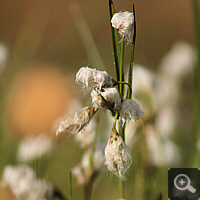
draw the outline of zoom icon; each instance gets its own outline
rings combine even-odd
[[[200,170],[197,168],[170,168],[168,171],[168,198],[171,200],[200,200]]]
[[[190,191],[191,193],[195,193],[196,191],[196,189],[192,186],[189,184],[191,183],[190,179],[187,175],[183,174],[180,174],[176,176],[174,180],[174,187],[175,185],[176,189],[181,190],[186,190],[186,189]]]

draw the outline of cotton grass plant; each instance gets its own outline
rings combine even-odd
[[[133,5],[133,12],[122,11],[115,13],[113,2],[110,0],[109,5],[113,46],[116,74],[116,80],[111,77],[106,71],[100,71],[94,68],[88,66],[80,68],[76,74],[76,82],[82,86],[82,91],[86,94],[91,92],[92,106],[86,107],[75,113],[73,117],[68,117],[66,120],[61,122],[55,135],[60,136],[64,134],[83,134],[84,129],[87,129],[95,113],[101,108],[103,108],[109,111],[114,120],[111,132],[105,151],[105,161],[104,163],[109,171],[118,178],[119,183],[119,198],[124,199],[126,198],[124,182],[127,180],[129,170],[132,164],[132,159],[130,147],[127,146],[125,139],[125,128],[127,123],[131,120],[135,121],[144,119],[144,113],[141,109],[139,104],[134,100],[132,98],[132,77],[136,30],[135,11]],[[96,135],[94,141],[89,145],[82,145],[86,151],[86,153],[80,165],[72,170],[72,175],[74,175],[79,183],[84,184],[85,199],[89,200],[91,196],[93,182],[99,171],[96,165],[97,160],[95,160],[98,128],[96,131]],[[124,59],[125,45],[131,44],[132,46],[131,51],[129,73],[127,82],[125,81],[124,72],[124,65],[123,61]],[[84,137],[80,137],[83,144],[84,142]],[[72,195],[70,191],[71,198],[72,200]]]

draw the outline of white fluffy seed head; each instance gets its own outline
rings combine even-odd
[[[40,135],[36,137],[30,136],[24,138],[20,144],[17,154],[17,160],[21,162],[29,162],[41,157],[49,154],[52,150],[54,146],[54,144],[53,139],[42,134],[40,134]]]
[[[132,120],[136,121],[137,120],[144,118],[144,113],[141,109],[139,104],[137,104],[137,102],[132,99],[127,99],[122,103],[120,111],[120,116],[125,119]]]
[[[134,16],[133,13],[126,11],[125,12],[121,12],[117,13],[114,14],[111,20],[112,25],[116,30],[117,28],[120,35],[121,36],[125,36],[125,40],[126,39],[128,43],[132,43],[133,27],[134,20]]]
[[[120,95],[117,89],[115,88],[108,88],[103,92],[101,92],[101,94],[110,105],[115,111],[120,109],[121,105],[121,100]],[[105,103],[103,99],[98,94],[94,89],[91,93],[92,100],[93,106],[98,108],[100,107],[107,108]]]
[[[117,85],[117,82],[111,77],[110,77],[106,71],[98,71],[98,70],[87,67],[81,67],[77,73],[76,76],[76,82],[79,83],[83,84],[83,89],[89,90],[92,89],[96,89],[100,91],[101,91],[105,88],[108,88],[113,87]]]
[[[75,113],[75,115],[71,117],[68,117],[65,121],[61,121],[59,126],[56,132],[56,134],[57,136],[65,132],[66,133],[75,134],[81,131],[90,121],[92,117],[93,117],[97,110],[97,108],[93,107],[85,107],[80,111]]]
[[[54,188],[52,184],[48,182],[43,179],[37,179],[36,176],[35,172],[29,167],[25,165],[12,166],[8,165],[4,168],[4,169],[1,186],[5,187],[9,187],[9,188],[14,194],[17,198],[17,199],[26,200],[38,200],[51,199],[53,198],[53,194]]]
[[[120,136],[115,132],[114,134],[113,132],[109,139],[107,145],[105,149],[105,160],[106,158],[105,164],[110,172],[114,173],[119,179],[124,180],[126,179],[126,175],[132,163],[132,158],[129,147],[124,143],[122,137]]]

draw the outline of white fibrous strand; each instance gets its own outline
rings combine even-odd
[[[100,92],[100,93],[113,109],[115,111],[120,109],[121,105],[121,100],[120,95],[117,89],[115,88],[106,88],[104,92]],[[107,108],[107,106],[105,102],[99,94],[94,90],[91,93],[91,94],[93,106],[98,108],[100,107]]]
[[[56,132],[56,134],[57,136],[63,133],[66,133],[75,134],[81,131],[90,121],[92,117],[93,117],[97,110],[97,108],[93,107],[85,107],[80,111],[75,113],[75,115],[71,117],[68,117],[65,121],[61,121],[59,125],[59,127]]]
[[[110,88],[116,86],[118,83],[111,77],[110,77],[106,71],[98,71],[98,70],[87,67],[81,67],[77,73],[76,76],[76,82],[79,83],[83,84],[83,89],[89,90],[91,89],[95,89],[103,92],[104,88]]]
[[[12,166],[8,165],[4,168],[3,175],[1,185],[4,187],[8,187],[18,199],[25,200],[42,200],[51,199],[53,198],[54,188],[52,184],[43,179],[37,179],[35,172],[29,167],[25,165]]]
[[[114,173],[118,178],[122,180],[126,180],[126,175],[132,163],[132,158],[129,147],[125,144],[121,136],[120,136],[115,130],[110,137],[108,141],[107,145],[105,149],[105,160],[106,158],[105,164],[110,172]]]
[[[139,104],[135,101],[132,99],[127,99],[122,103],[120,111],[120,117],[125,118],[123,119],[134,120],[134,121],[144,118],[144,113],[141,109]]]
[[[113,28],[117,29],[120,36],[124,36],[127,42],[128,43],[132,43],[133,35],[133,31],[134,17],[133,13],[126,11],[122,12],[121,10],[119,13],[115,13],[112,18],[111,21]]]

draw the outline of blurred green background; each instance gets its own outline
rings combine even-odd
[[[80,38],[69,10],[73,1],[66,1],[62,0],[56,1],[5,1],[1,0],[1,16],[0,20],[1,30],[0,29],[1,42],[5,43],[9,48],[13,56],[18,52],[20,59],[22,57],[24,61],[29,62],[36,60],[48,62],[63,66],[68,71],[76,70],[81,66],[89,63],[86,52]],[[123,1],[117,0],[114,2],[116,11],[123,9],[132,11],[132,4],[135,3],[137,22],[137,35],[135,61],[151,68],[156,68],[162,55],[168,51],[173,43],[178,40],[186,40],[193,44],[193,18],[191,2],[179,0],[159,1],[154,0],[145,2],[137,0],[133,1],[125,0]],[[113,69],[112,47],[109,20],[108,1],[87,1],[78,1],[82,13],[90,29],[103,61],[109,70]]]
[[[62,116],[71,106],[69,102],[75,98],[80,99],[82,104],[87,105],[89,101],[86,97],[82,97],[80,90],[74,82],[76,72],[82,66],[89,65],[100,70],[106,70],[115,78],[115,71],[113,62],[112,44],[109,17],[108,1],[79,0],[75,1],[65,0],[36,0],[32,1],[22,0],[0,0],[0,43],[7,46],[9,54],[5,68],[1,76],[0,110],[0,175],[6,164],[16,164],[16,152],[20,141],[28,134],[37,135],[43,132],[51,137],[55,138],[55,133],[51,126],[57,118]],[[132,11],[133,2],[136,10],[137,30],[135,57],[135,62],[140,64],[157,73],[161,59],[171,48],[176,41],[185,41],[194,46],[192,5],[190,1],[178,0],[159,1],[155,0],[148,1],[134,0],[114,0],[115,11],[125,10]],[[130,172],[130,177],[127,182],[127,195],[130,199],[143,199],[154,200],[159,199],[159,194],[163,193],[163,199],[167,198],[167,167],[145,166],[144,161],[146,157],[146,147],[143,142],[144,136],[139,134],[135,146],[131,147],[133,151],[133,165]],[[68,178],[70,169],[78,163],[81,158],[83,151],[74,141],[73,136],[58,142],[50,156],[38,160],[33,163],[28,163],[36,170],[38,177],[44,177],[53,183],[62,191],[64,195],[68,197]],[[118,184],[115,177],[104,173],[94,184],[92,199],[118,199]],[[194,146],[193,135],[193,120],[187,120],[191,122],[180,140],[181,129],[177,131],[178,136],[172,137],[178,145],[183,156],[181,167],[189,166],[188,159],[190,151],[196,151],[192,147],[188,153],[184,146],[185,141]],[[192,80],[188,88],[182,85],[185,96],[189,95],[187,105],[189,116],[193,119],[194,87]],[[74,199],[84,199],[82,187],[74,185],[73,190]],[[126,46],[125,67],[128,66],[130,46]],[[102,122],[103,126],[111,127],[112,125]],[[142,128],[138,129],[142,132]]]

